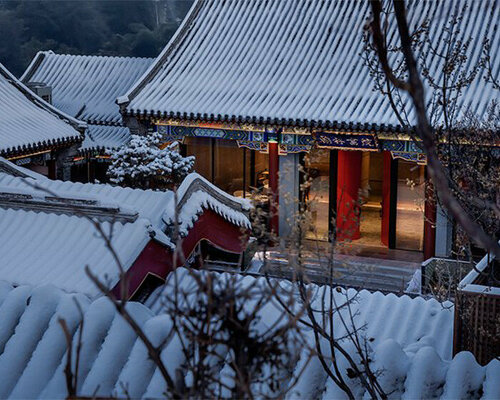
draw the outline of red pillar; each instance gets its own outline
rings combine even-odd
[[[381,241],[385,246],[389,246],[390,217],[390,205],[391,183],[391,168],[392,156],[389,151],[383,151],[383,167],[382,190],[382,211],[381,234]]]
[[[269,187],[271,192],[270,207],[270,230],[274,232],[275,234],[279,234],[279,227],[278,204],[279,199],[278,196],[278,184],[279,164],[278,147],[278,143],[274,142],[269,142]]]
[[[433,186],[429,180],[426,184],[424,214],[425,218],[424,223],[424,256],[425,260],[435,256],[436,227],[436,204]]]
[[[362,155],[361,151],[339,151],[338,156],[337,200],[337,217],[336,221],[337,229],[337,239],[342,240],[349,239],[354,240],[360,238],[359,207],[358,197],[361,181],[361,171]]]

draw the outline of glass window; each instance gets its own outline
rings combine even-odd
[[[194,171],[200,174],[226,192],[237,197],[250,196],[253,191],[263,191],[268,188],[268,173],[269,155],[244,148],[239,148],[236,141],[231,140],[204,138],[186,137],[184,143],[186,151],[186,155],[195,157]]]
[[[311,213],[311,225],[306,237],[321,240],[328,240],[329,232],[329,181],[330,159],[330,150],[324,149],[313,149],[310,153],[305,156],[305,160],[306,178],[308,178],[309,185],[306,185],[303,193],[305,205]]]
[[[236,141],[229,140],[215,139],[215,169],[214,184],[229,194],[242,197],[245,183],[244,180],[244,167],[245,149],[239,148]]]
[[[186,156],[195,156],[194,171],[198,173],[210,181],[214,180],[213,179],[212,162],[212,138],[204,138],[186,137],[184,143],[186,147]]]
[[[425,195],[425,190],[424,167],[411,162],[398,160],[397,216],[396,219],[396,247],[400,249],[423,251],[423,246],[424,217]]]
[[[247,156],[246,158],[247,166],[246,171],[247,175],[246,188],[246,192],[252,193],[256,191],[261,192],[265,192],[265,190],[269,188],[269,172],[268,168],[269,164],[269,154],[247,149],[246,152]]]
[[[383,169],[383,153],[363,152],[362,156],[361,179],[361,209],[360,228],[361,238],[356,243],[372,245],[381,245],[381,211],[382,191]]]

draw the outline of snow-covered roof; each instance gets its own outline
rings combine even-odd
[[[90,56],[59,54],[49,51],[41,51],[35,57],[21,78],[24,83],[33,82],[42,82],[52,87],[52,102],[59,110],[93,124],[121,125],[121,117],[118,107],[115,102],[117,97],[124,94],[146,70],[152,64],[153,58],[116,57],[104,56]]]
[[[79,150],[82,152],[97,150],[97,151],[107,149],[116,149],[129,142],[131,135],[129,128],[120,126],[96,125],[88,125],[88,128],[86,132],[85,138]]]
[[[112,243],[125,271],[130,268],[152,237],[170,247],[168,226],[174,213],[174,194],[170,191],[157,191],[126,188],[105,184],[79,183],[50,180],[32,172],[23,176],[23,168],[6,168],[13,164],[0,158],[0,175],[0,278],[17,285],[24,284],[34,285],[48,283],[70,292],[80,292],[96,298],[100,293],[87,276],[84,269],[86,264],[102,278],[106,277],[111,288],[119,281],[119,269],[111,253],[93,225],[86,217],[91,217],[101,223],[106,233],[112,232]],[[249,227],[250,223],[246,214],[249,205],[244,201],[218,191],[215,187],[196,174],[190,174],[179,188],[179,219],[182,234],[186,234],[203,210],[210,209],[237,226]]]
[[[45,284],[52,284],[66,291],[83,293],[93,298],[102,294],[88,277],[85,270],[86,266],[112,289],[118,282],[120,277],[118,266],[103,239],[97,232],[93,224],[84,217],[73,214],[57,214],[47,209],[43,213],[27,209],[6,209],[2,203],[0,210],[1,251],[0,275],[3,279],[17,285],[28,284],[32,285]],[[131,267],[150,239],[148,229],[151,224],[148,220],[141,218],[133,222],[117,222],[113,223],[102,221],[101,224],[106,234],[112,233],[112,244],[125,271]]]
[[[220,0],[197,0],[174,36],[144,76],[118,101],[126,114],[189,120],[284,124],[346,130],[397,130],[399,124],[386,97],[372,90],[373,84],[372,78],[360,55],[363,51],[363,29],[370,12],[369,1],[257,0],[228,1]],[[458,7],[469,4],[459,35],[475,38],[468,51],[469,63],[473,63],[482,57],[480,44],[484,36],[491,39],[493,74],[499,75],[500,57],[495,50],[500,46],[500,31],[494,28],[500,16],[499,2],[452,0],[442,2],[417,0],[409,2],[409,15],[412,25],[431,17],[431,35],[439,51],[446,45],[439,33],[443,31],[445,19]],[[491,100],[500,98],[497,92],[479,76],[460,100],[461,105],[482,116]],[[439,57],[433,57],[429,73],[439,80]],[[389,27],[389,40],[396,40],[395,25]]]
[[[52,88],[52,103],[59,109],[71,115],[80,118],[90,124],[80,151],[100,151],[119,147],[130,139],[130,133],[128,128],[122,126],[122,118],[115,100],[127,91],[152,63],[153,59],[149,58],[69,55],[65,54],[57,54],[51,51],[39,51],[21,78],[24,83],[33,82],[43,82]]]
[[[101,202],[118,204],[122,207],[127,207],[136,211],[140,217],[150,220],[153,225],[162,226],[162,216],[167,205],[173,196],[171,192],[135,189],[105,184],[83,183],[67,181],[51,180],[30,171],[30,175],[32,179],[26,180],[18,176],[15,176],[0,170],[0,187],[8,187],[12,190],[23,191],[29,191],[38,196],[44,196],[49,194],[45,191],[32,186],[37,185],[64,198],[83,198],[94,199]],[[0,158],[0,165],[13,164]],[[18,167],[18,171],[26,170]]]
[[[488,275],[487,267],[492,264],[495,259],[496,258],[494,254],[486,254],[474,267],[460,282],[458,286],[458,290],[487,294],[500,295],[500,287],[497,287],[479,284],[476,283],[483,273]]]
[[[164,227],[161,217],[172,196],[171,192],[146,191],[96,184],[86,184],[58,181],[41,178],[32,173],[30,177],[24,178],[0,171],[0,251],[2,258],[0,265],[0,277],[16,285],[25,284],[36,285],[49,283],[69,292],[81,292],[93,297],[101,294],[85,273],[86,264],[112,287],[119,281],[119,269],[109,250],[93,225],[84,215],[98,219],[107,234],[112,228],[112,242],[124,269],[130,268],[150,239],[151,229]]]
[[[82,140],[86,124],[58,110],[33,93],[10,73],[4,66],[0,63],[0,156],[14,156],[47,149],[54,146],[77,142]]]
[[[179,224],[178,228],[181,235],[186,235],[204,209],[209,209],[215,212],[233,224],[243,228],[250,228],[251,224],[247,214],[251,207],[251,202],[247,199],[240,198],[229,195],[200,175],[196,173],[190,173],[183,181],[179,187],[177,193],[178,214]],[[173,195],[163,215],[163,221],[167,224],[172,224],[175,219],[175,199]]]
[[[84,315],[77,394],[84,396],[120,396],[130,398],[163,398],[166,385],[141,341],[118,314],[108,299],[104,298],[91,302],[83,296],[67,294],[51,286],[36,287],[22,286],[15,288],[4,282],[0,284],[0,398],[65,398],[67,394],[64,372],[66,361],[66,342],[58,319],[64,318],[72,335],[74,350],[79,336],[78,325],[82,317],[74,301],[79,303]],[[484,367],[479,366],[470,353],[463,352],[451,359],[451,338],[453,311],[443,307],[435,300],[413,299],[378,293],[360,292],[360,299],[357,304],[375,349],[374,362],[381,372],[379,381],[391,398],[470,398],[475,394],[485,399],[500,398],[500,362],[496,359]],[[172,323],[168,316],[161,314],[156,315],[151,309],[139,303],[129,302],[127,306],[130,314],[156,345],[161,346],[163,359],[171,373],[185,360],[182,348],[172,331]],[[344,398],[326,376],[314,357],[288,398]],[[281,312],[271,304],[262,315],[262,324],[269,326],[274,325]],[[358,398],[363,398],[363,392],[356,392]],[[297,369],[304,360],[298,358]],[[177,273],[185,275],[185,270],[179,269]],[[348,384],[353,382],[346,377]]]

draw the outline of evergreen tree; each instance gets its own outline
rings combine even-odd
[[[111,157],[112,163],[109,168],[107,173],[111,182],[124,186],[143,189],[154,188],[166,189],[179,184],[192,170],[194,163],[194,156],[184,157],[179,154],[177,141],[171,144],[162,149],[158,147],[161,137],[158,133],[151,133],[146,136],[132,135],[131,141],[115,151],[111,151]]]

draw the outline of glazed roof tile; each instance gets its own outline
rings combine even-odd
[[[42,150],[61,144],[81,141],[86,124],[58,110],[33,93],[0,64],[0,155],[9,156]]]
[[[43,82],[52,88],[52,101],[55,107],[68,114],[79,118],[93,124],[121,125],[121,117],[118,107],[115,102],[116,98],[127,91],[152,63],[152,58],[96,56],[57,54],[51,51],[41,51],[35,57],[21,78],[24,83],[33,82]]]
[[[370,11],[369,1],[317,0],[262,1],[250,0],[231,1],[215,0],[197,0],[173,38],[146,73],[119,101],[128,114],[192,120],[261,123],[326,127],[344,130],[399,130],[399,124],[387,99],[373,90],[372,78],[360,55],[363,51],[362,33]],[[460,35],[473,37],[468,61],[472,63],[481,58],[481,42],[484,37],[490,37],[492,50],[500,46],[500,32],[494,27],[500,16],[498,2],[486,1],[469,2]],[[415,26],[429,16],[431,36],[439,50],[443,49],[444,41],[439,35],[447,18],[456,8],[464,6],[465,0],[444,1],[409,1],[410,26]],[[458,102],[462,110],[468,109],[482,116],[491,100],[500,98],[497,92],[479,76]],[[437,80],[441,79],[439,62],[436,56],[430,64],[430,72]],[[500,55],[492,51],[493,73],[500,74]],[[389,39],[395,41],[395,24],[389,26]],[[408,97],[403,99],[412,122],[414,117],[409,110]]]
[[[149,356],[143,343],[120,316],[107,298],[101,298],[91,302],[85,296],[65,293],[52,286],[13,286],[0,280],[0,372],[3,378],[0,382],[0,397],[5,398],[67,398],[64,370],[67,356],[65,339],[58,320],[64,318],[73,337],[73,349],[76,349],[79,333],[78,326],[82,316],[76,304],[80,305],[84,319],[77,394],[81,396],[147,398],[164,397],[167,388],[165,382]],[[354,311],[360,311],[358,323],[365,323],[374,348],[372,368],[379,368],[378,380],[384,390],[395,398],[469,398],[476,394],[485,399],[497,399],[500,395],[500,361],[494,360],[484,367],[478,365],[470,353],[462,352],[451,359],[451,342],[453,319],[453,308],[444,307],[435,300],[413,299],[363,291],[340,290],[333,292],[340,302],[346,295],[359,295],[359,300],[353,303]],[[127,305],[129,313],[148,336],[162,350],[162,357],[169,371],[174,371],[182,365],[185,359],[182,345],[174,333],[172,320],[159,309],[158,314],[142,304],[129,301]],[[299,349],[295,373],[308,361],[307,366],[293,390],[289,392],[287,398],[314,398],[325,399],[345,397],[333,383],[328,380],[316,357],[305,359],[306,349]],[[275,303],[263,308],[260,323],[265,327],[271,327],[279,320],[282,312]],[[186,270],[179,268],[176,273],[181,290],[189,290]],[[361,399],[364,393],[356,385],[357,380],[344,376],[346,382]],[[255,278],[239,276],[244,284],[255,284]],[[354,349],[346,346],[347,351],[354,355]],[[220,372],[225,366],[216,364]]]

